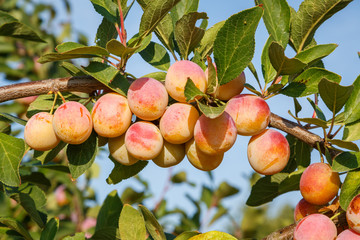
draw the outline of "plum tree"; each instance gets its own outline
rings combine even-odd
[[[304,218],[298,223],[294,232],[294,240],[324,240],[335,239],[337,235],[337,230],[335,225],[330,218],[322,214],[311,214]]]

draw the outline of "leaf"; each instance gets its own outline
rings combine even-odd
[[[277,72],[272,65],[270,61],[269,53],[269,49],[270,45],[274,40],[272,36],[269,36],[263,48],[262,54],[261,57],[261,61],[262,71],[265,82],[266,83],[268,83],[274,80],[275,80],[276,74]]]
[[[228,209],[224,207],[221,204],[217,209],[216,213],[214,215],[210,221],[208,225],[209,226],[211,225],[216,221],[228,213]]]
[[[154,42],[150,42],[150,43],[143,51],[139,52],[139,53],[144,60],[154,67],[161,70],[167,71],[170,66],[170,57],[167,51],[163,46],[159,44]]]
[[[103,48],[107,48],[106,47],[107,42],[111,40],[116,38],[118,34],[116,29],[114,23],[108,20],[104,17],[102,21],[97,30],[97,32],[95,38],[95,44]]]
[[[90,0],[93,5],[93,6],[96,11],[97,12],[107,19],[107,21],[111,22],[112,23],[116,23],[118,19],[117,16],[117,5],[111,0]]]
[[[200,96],[207,96],[202,91],[197,88],[193,81],[189,78],[188,77],[184,90],[184,94],[187,102],[193,101],[196,98]]]
[[[74,42],[66,42],[56,46],[56,48],[57,52],[61,54],[91,54],[99,56],[105,56],[109,55],[108,51],[105,49],[101,47],[97,46],[85,46],[85,45]]]
[[[205,33],[205,30],[200,28],[195,25],[199,19],[208,19],[207,14],[204,12],[201,13],[197,12],[191,12],[186,14],[176,22],[174,34],[178,46],[181,54],[181,57],[186,60],[188,59],[188,56],[195,48],[200,42]]]
[[[346,210],[351,201],[354,197],[360,193],[360,171],[358,170],[356,171],[350,171],[347,175],[343,184],[342,185],[340,193],[340,205],[342,209]]]
[[[312,148],[307,144],[300,140],[296,139],[295,146],[295,158],[297,165],[297,167],[299,170],[307,167],[310,165],[311,157],[311,152]]]
[[[348,141],[352,141],[359,140],[360,138],[360,120],[358,120],[358,121],[350,123],[351,124],[346,124],[344,130],[343,134],[343,138],[341,139]]]
[[[142,39],[137,32],[131,39],[129,39],[128,43],[128,47],[132,47],[137,48],[135,52],[135,53],[140,52],[146,48],[150,43],[152,38],[152,34],[150,34],[144,38]]]
[[[63,240],[86,240],[85,235],[85,233],[81,232],[79,233],[75,233],[75,235],[73,236],[68,236],[62,239]]]
[[[280,44],[276,42],[272,42],[269,47],[269,58],[272,65],[277,72],[278,75],[289,75],[294,74],[299,72],[306,67],[306,64],[295,58],[288,59],[285,55],[285,50]]]
[[[324,114],[321,109],[320,109],[318,105],[317,105],[309,98],[306,99],[309,101],[315,112],[317,117],[322,120],[326,121],[325,115]]]
[[[83,143],[78,145],[74,145],[70,144],[68,145],[66,153],[69,163],[69,167],[71,174],[72,178],[77,178],[83,174],[88,168],[90,168],[94,161],[97,153],[98,141],[96,135],[97,134],[93,131],[89,138]]]
[[[96,224],[95,231],[99,231],[100,230],[109,227],[113,227],[118,228],[118,223],[120,215],[123,205],[120,199],[116,190],[114,190],[108,194],[102,205],[98,214]]]
[[[235,187],[232,186],[226,182],[221,182],[219,186],[215,191],[214,193],[217,200],[218,204],[220,200],[227,197],[232,196],[238,193],[239,191],[239,189]]]
[[[256,29],[264,10],[260,7],[255,7],[240,12],[228,18],[222,28],[218,32],[217,36],[214,43],[214,56],[218,74],[218,80],[220,85],[226,84],[239,75],[249,64],[254,54],[255,42],[254,38]]]
[[[136,163],[130,166],[123,165],[119,163],[110,156],[109,158],[112,160],[115,165],[112,171],[106,181],[109,184],[116,184],[137,174],[145,168],[148,163],[148,161],[139,161]]]
[[[278,191],[281,193],[285,193],[291,191],[295,191],[300,190],[300,189],[299,185],[301,176],[305,168],[303,168],[299,170],[291,173],[280,183]]]
[[[120,240],[120,237],[116,227],[104,227],[99,230],[95,231],[95,232],[91,238],[91,240]]]
[[[152,32],[159,23],[167,14],[171,9],[171,8],[177,4],[180,0],[153,0],[148,3],[141,18],[139,33],[140,36],[146,36]]]
[[[348,100],[345,105],[345,111],[344,109],[345,115],[345,122],[346,124],[350,124],[360,120],[360,75],[359,75],[352,85],[354,87],[352,92]]]
[[[264,9],[264,14],[263,19],[268,32],[276,42],[279,42],[282,47],[286,46],[289,40],[290,22],[290,8],[286,1],[287,0],[258,0],[256,4],[261,4]]]
[[[129,88],[129,84],[126,78],[120,74],[118,70],[113,67],[103,63],[97,62],[90,62],[90,63],[87,67],[83,67],[85,71],[88,75],[90,75],[100,82],[107,86],[114,91],[124,96],[126,96],[128,88]]]
[[[309,48],[299,53],[295,56],[295,58],[309,65],[309,66],[315,63],[321,59],[327,56],[331,53],[336,49],[338,45],[336,44],[323,44],[321,45],[316,45]]]
[[[50,150],[42,152],[43,151],[36,151],[35,149],[33,157],[40,161],[43,164],[45,164],[51,161],[58,155],[61,150],[65,148],[67,144],[61,141],[56,147]]]
[[[0,133],[0,181],[6,185],[10,186],[15,187],[20,185],[20,178],[19,171],[20,163],[23,157],[25,150],[25,145],[24,140],[16,138],[12,136],[7,135],[3,133]]]
[[[206,56],[211,54],[212,53],[215,40],[216,36],[218,32],[223,26],[225,22],[226,21],[222,21],[215,24],[210,28],[206,30],[201,40],[197,49],[198,52],[200,53],[201,59],[205,59]]]
[[[20,118],[10,115],[12,114],[5,113],[1,113],[0,111],[0,116],[4,117],[9,120],[13,122],[15,122],[24,126],[26,125],[27,121],[24,120]]]
[[[183,16],[191,12],[196,12],[198,8],[199,2],[199,0],[182,0],[172,8],[170,14],[172,18],[174,23],[178,20]]]
[[[353,0],[304,0],[300,6],[298,11],[292,16],[290,37],[298,53],[303,49],[310,43],[314,36],[315,32],[320,25],[326,20],[349,4]]]
[[[73,76],[85,76],[86,74],[79,68],[73,64],[69,62],[63,62],[59,65],[62,67],[70,74]]]
[[[89,58],[98,57],[98,55],[86,54],[65,54],[53,53],[49,53],[42,56],[38,59],[38,62],[42,64],[50,62],[66,60],[80,58]]]
[[[186,231],[184,232],[183,232],[174,239],[175,240],[188,240],[192,237],[200,234],[199,232],[191,231]]]
[[[198,106],[200,111],[207,117],[213,119],[219,117],[225,111],[226,105],[226,104],[217,107],[209,106],[198,101],[197,102]]]
[[[154,240],[166,240],[165,233],[164,235],[163,229],[154,216],[145,206],[141,205],[139,205],[139,207],[143,216],[144,216],[146,228]]]
[[[21,179],[22,183],[31,183],[39,187],[41,190],[46,191],[51,187],[51,183],[49,179],[45,177],[45,176],[43,173],[39,172],[31,172],[30,174],[26,175],[22,174]]]
[[[55,239],[55,236],[58,230],[59,226],[59,219],[57,218],[51,218],[47,223],[44,229],[41,233],[41,235],[40,240],[51,240]]]
[[[330,139],[327,141],[331,143],[331,144],[339,146],[339,147],[354,151],[357,151],[358,153],[359,149],[358,146],[354,143],[350,141],[346,141],[337,139]]]
[[[293,115],[289,109],[288,113],[295,119],[299,121],[305,122],[306,123],[313,124],[317,126],[321,127],[325,129],[328,128],[327,123],[327,122],[318,118],[299,118]]]
[[[153,78],[159,81],[164,82],[166,77],[166,72],[152,72],[154,73],[150,73],[143,76],[141,78],[147,77],[149,78]]]
[[[47,41],[45,41],[32,29],[28,26],[20,22],[9,14],[3,11],[0,11],[0,36],[4,36],[22,39],[32,41],[45,43]]]
[[[213,198],[213,190],[208,187],[204,185],[203,184],[202,189],[200,200],[205,203],[208,209],[212,208],[211,207],[212,202]]]
[[[343,152],[335,157],[333,161],[332,168],[334,171],[338,172],[342,172],[351,170],[356,169],[360,167],[360,153],[358,152]]]
[[[131,206],[127,204],[125,204],[121,212],[119,222],[119,227],[120,235],[122,240],[147,239],[146,238],[146,231],[144,218],[143,218],[142,214]]]
[[[353,89],[353,86],[349,86],[347,87],[341,86],[337,83],[335,83],[324,78],[320,81],[319,86],[319,92],[322,99],[328,108],[335,114],[339,112],[345,104],[349,97]]]
[[[137,51],[136,50],[141,46],[133,47],[127,47],[122,44],[122,43],[115,39],[111,39],[108,43],[107,41],[106,48],[109,53],[110,53],[120,57],[123,59],[128,58],[133,54]]]
[[[177,173],[171,177],[171,182],[175,184],[184,183],[182,182],[187,182],[187,175],[185,171],[182,171]]]
[[[325,78],[334,82],[339,83],[341,80],[341,76],[327,70],[320,68],[311,68],[307,69],[293,80],[289,85],[279,92],[287,96],[296,97],[301,97],[306,96],[312,94],[318,93],[318,86],[321,80]]]
[[[26,240],[33,240],[33,239],[29,233],[21,223],[16,220],[12,218],[6,217],[0,217],[0,223],[5,225],[22,235]]]
[[[207,74],[207,88],[206,93],[209,94],[215,94],[218,84],[217,79],[217,75],[215,67],[211,60],[211,59],[208,55],[207,59],[208,63]]]

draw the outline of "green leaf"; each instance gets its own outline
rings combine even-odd
[[[307,144],[300,140],[296,139],[294,152],[295,156],[294,155],[297,165],[297,167],[299,170],[307,167],[310,165],[311,157],[311,152],[312,148]]]
[[[358,152],[343,152],[335,157],[333,161],[332,168],[334,171],[338,172],[342,172],[351,170],[356,169],[360,167],[360,153]]]
[[[211,225],[216,221],[227,214],[228,213],[228,209],[224,207],[221,204],[217,209],[216,213],[214,215],[210,221],[208,225],[209,226]]]
[[[147,239],[146,238],[146,233],[145,222],[143,217],[142,214],[131,206],[127,204],[125,204],[122,209],[119,221],[119,227],[120,235],[122,240]]]
[[[214,64],[212,62],[210,57],[207,57],[208,65],[208,70],[207,75],[208,73],[207,79],[208,83],[207,84],[207,88],[206,93],[209,94],[215,94],[216,92],[217,86],[218,86],[216,69],[215,68]]]
[[[194,236],[199,235],[200,233],[196,231],[186,231],[177,236],[174,240],[187,240]]]
[[[41,190],[46,191],[51,187],[51,183],[49,179],[45,177],[45,176],[43,173],[39,172],[32,172],[28,175],[22,174],[21,178],[22,184],[27,183],[31,183],[39,187]]]
[[[360,75],[359,75],[352,85],[353,85],[354,88],[348,100],[345,105],[345,111],[344,109],[345,115],[345,123],[348,124],[355,122],[360,120]]]
[[[313,124],[317,126],[321,127],[325,129],[326,128],[328,128],[327,123],[327,122],[318,118],[299,118],[293,115],[289,109],[288,113],[295,119],[299,121],[305,122],[306,123]]]
[[[81,232],[79,233],[75,233],[75,235],[73,236],[68,236],[62,239],[63,240],[86,240],[85,235],[85,233]]]
[[[121,211],[123,207],[123,205],[120,199],[116,190],[115,190],[108,194],[101,207],[98,215],[97,218],[95,230],[96,231],[109,227],[113,227],[118,228],[118,224]]]
[[[218,202],[222,199],[227,197],[232,196],[238,193],[239,191],[239,189],[232,186],[226,182],[221,182],[219,186],[215,191],[214,193],[216,197]]]
[[[324,114],[321,109],[320,109],[318,105],[317,105],[309,98],[306,99],[309,101],[315,112],[317,117],[322,120],[326,121],[325,115]]]
[[[69,62],[63,62],[59,65],[62,67],[69,73],[73,76],[85,76],[86,74],[79,68],[73,64]]]
[[[163,229],[154,216],[145,206],[141,205],[139,205],[139,207],[143,216],[144,216],[146,228],[149,233],[154,240],[166,240],[165,233],[164,235]]]
[[[352,141],[359,140],[360,138],[360,120],[358,120],[358,121],[350,123],[351,124],[346,124],[344,130],[343,134],[343,138],[341,139],[348,141]]]
[[[271,35],[275,41],[280,43],[282,47],[286,46],[289,40],[290,22],[290,8],[286,1],[287,0],[257,0],[257,3],[262,5],[264,9],[264,14],[263,19],[266,27],[268,31],[269,35]]]
[[[148,3],[141,18],[139,33],[140,36],[146,36],[150,34],[164,17],[165,17],[172,7],[176,5],[180,0],[155,0],[148,2]]]
[[[166,77],[166,72],[152,72],[154,73],[150,73],[145,75],[140,78],[142,78],[146,77],[153,78],[159,81],[164,82]]]
[[[15,122],[24,126],[26,125],[27,121],[24,120],[20,118],[10,115],[12,114],[5,113],[1,113],[0,111],[0,116],[4,117],[9,120],[13,122]]]
[[[187,182],[187,173],[184,171],[180,171],[182,172],[179,172],[171,177],[171,182],[175,184],[184,183],[182,182]]]
[[[50,150],[44,152],[35,150],[34,153],[33,157],[40,161],[43,164],[45,164],[53,160],[58,154],[67,144],[61,141],[56,147]]]
[[[112,160],[115,165],[112,171],[109,176],[106,180],[108,184],[116,184],[137,174],[145,168],[148,163],[148,161],[139,161],[136,163],[130,166],[123,165],[119,163],[110,156],[108,157]]]
[[[197,12],[191,12],[181,17],[176,23],[174,35],[178,45],[182,58],[186,60],[188,59],[188,56],[195,48],[200,42],[205,33],[205,30],[198,27],[196,27],[196,22],[200,19],[208,19],[207,14],[204,12],[201,13]]]
[[[217,36],[214,43],[214,56],[218,73],[218,80],[220,85],[226,84],[239,75],[249,64],[254,54],[255,42],[254,38],[256,29],[264,10],[260,7],[255,7],[240,12],[228,18],[222,28],[218,32]]]
[[[150,43],[143,51],[139,52],[139,53],[144,60],[154,67],[161,70],[167,71],[170,66],[170,57],[167,51],[163,46],[159,44],[154,42],[150,42]]]
[[[28,26],[20,22],[9,14],[3,11],[0,11],[0,36],[4,36],[22,39],[32,41],[45,43],[47,41],[45,41],[32,29]]]
[[[202,96],[207,96],[202,91],[197,88],[193,81],[189,78],[188,77],[184,90],[184,94],[187,102],[192,101],[197,97]]]
[[[176,5],[172,8],[170,14],[172,18],[174,23],[178,20],[183,16],[191,12],[196,12],[198,8],[199,2],[199,0],[182,0]]]
[[[299,185],[301,176],[305,168],[303,168],[299,170],[291,173],[280,183],[278,191],[281,193],[285,193],[291,191],[295,191],[300,190]]]
[[[350,141],[346,141],[337,139],[330,139],[327,141],[334,145],[337,145],[339,147],[354,151],[357,151],[358,153],[359,149],[358,146],[354,143]]]
[[[304,0],[300,6],[298,11],[292,16],[290,37],[297,52],[301,52],[312,40],[317,29],[323,22],[342,9],[348,5],[352,0]]]
[[[91,238],[91,240],[120,240],[119,232],[118,232],[116,227],[104,227],[99,230],[95,231],[95,232]]]
[[[213,190],[208,187],[204,185],[203,184],[202,189],[200,200],[205,203],[208,209],[210,208],[212,203],[213,197]]]
[[[71,174],[72,178],[77,178],[83,174],[88,168],[90,168],[94,161],[97,153],[97,148],[98,142],[95,131],[90,136],[84,143],[77,145],[75,145],[69,144],[66,152],[69,163],[69,167]]]
[[[95,38],[95,44],[103,48],[107,48],[106,47],[107,42],[111,40],[116,38],[118,34],[116,29],[114,23],[108,20],[104,17],[102,21],[97,30],[97,32]]]
[[[327,56],[331,53],[336,49],[338,45],[336,44],[324,44],[322,45],[316,45],[309,48],[301,52],[294,57],[297,59],[298,59],[304,63],[308,64],[309,66],[315,63],[321,59]]]
[[[207,117],[213,119],[219,117],[225,111],[226,105],[225,103],[224,105],[215,107],[204,104],[198,101],[197,102],[198,106],[200,111]]]
[[[280,44],[276,42],[272,42],[269,47],[269,58],[272,65],[279,75],[289,75],[294,74],[299,72],[306,67],[306,64],[295,58],[288,59],[285,55],[285,50]]]
[[[259,96],[263,95],[258,91],[251,85],[247,83],[245,83],[244,86],[246,89],[258,96]]]
[[[66,42],[56,46],[56,48],[57,52],[61,54],[91,54],[99,56],[105,56],[109,55],[109,52],[105,49],[101,47],[97,46],[85,46],[85,45],[74,42]]]
[[[115,4],[115,2],[111,0],[90,0],[93,5],[95,10],[104,17],[110,22],[112,23],[116,23],[118,20],[117,16],[118,16],[117,8],[117,4]]]
[[[128,44],[128,47],[132,47],[137,48],[135,52],[135,53],[140,52],[146,48],[150,43],[152,38],[152,34],[150,34],[144,38],[141,38],[137,32],[131,39],[130,38],[127,44]],[[138,47],[139,46],[141,47]]]
[[[200,53],[201,59],[205,59],[206,56],[211,54],[213,50],[214,42],[219,30],[222,28],[225,22],[226,21],[222,21],[215,24],[210,28],[206,30],[199,44],[199,46],[196,50]]]
[[[98,57],[98,55],[86,54],[65,54],[53,53],[49,53],[42,56],[38,59],[38,62],[42,64],[50,62],[66,60],[80,58],[89,58]]]
[[[51,240],[55,239],[55,236],[58,230],[59,226],[59,219],[57,218],[51,218],[47,223],[44,229],[41,234],[40,240]]]
[[[341,80],[341,76],[327,70],[320,68],[311,68],[307,69],[293,80],[289,85],[279,92],[282,94],[293,97],[301,97],[306,96],[312,94],[318,93],[318,86],[321,80],[325,78],[334,82],[339,83]]]
[[[88,75],[90,75],[100,82],[107,86],[114,91],[124,96],[126,96],[128,88],[129,88],[129,83],[126,78],[122,75],[120,73],[117,69],[104,63],[98,62],[90,62],[90,63],[87,67],[83,67],[85,71]]]
[[[262,71],[265,82],[266,83],[272,82],[275,79],[277,71],[275,70],[270,61],[269,53],[269,49],[270,45],[274,40],[272,36],[269,36],[269,37],[263,48],[262,54],[261,57],[261,61]]]
[[[22,224],[15,219],[7,217],[0,217],[0,223],[5,225],[22,235],[26,240],[33,240],[33,239],[29,233]]]
[[[279,187],[280,183],[288,177],[288,173],[278,173],[271,176],[266,176],[259,179],[252,187],[250,195],[246,203],[249,206],[258,206],[260,205],[271,201],[280,194]]]
[[[353,89],[353,86],[349,86],[345,87],[324,78],[320,81],[319,86],[319,92],[322,99],[328,108],[335,114],[339,112],[345,104],[349,97]]]
[[[15,187],[20,185],[20,178],[19,171],[20,163],[22,159],[25,152],[25,145],[24,140],[16,138],[12,136],[7,135],[3,133],[0,133],[0,181],[6,185],[10,186]]]
[[[351,201],[354,197],[360,193],[360,171],[358,170],[356,171],[350,171],[347,175],[343,184],[342,185],[339,199],[341,208],[345,210],[346,210]]]
[[[106,45],[106,48],[109,53],[113,54],[122,58],[123,59],[128,58],[133,54],[137,51],[136,50],[141,46],[133,47],[125,47],[122,43],[115,39],[111,39]]]

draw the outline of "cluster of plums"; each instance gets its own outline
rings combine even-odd
[[[152,160],[161,167],[168,167],[178,164],[187,155],[189,160],[196,168],[206,171],[215,169],[222,161],[224,153],[232,147],[238,134],[248,136],[252,136],[248,146],[248,158],[252,167],[261,174],[270,175],[281,171],[287,164],[290,152],[288,142],[282,134],[274,130],[266,129],[269,123],[270,115],[270,110],[267,104],[262,98],[247,94],[240,94],[244,88],[245,78],[244,72],[228,83],[217,88],[215,97],[222,100],[229,101],[225,110],[218,118],[209,118],[204,115],[200,115],[194,104],[187,103],[184,93],[184,88],[189,77],[197,88],[205,93],[207,86],[207,74],[196,64],[190,61],[182,60],[174,63],[168,70],[166,77],[165,84],[152,78],[138,78],[130,86],[126,97],[116,93],[108,93],[101,96],[94,105],[91,113],[81,103],[70,101],[64,103],[56,109],[53,115],[45,112],[38,113],[31,117],[27,123],[24,134],[26,143],[33,149],[43,151],[52,149],[61,141],[71,144],[80,144],[87,140],[94,128],[99,137],[108,138],[108,146],[112,157],[124,165],[131,165],[140,160]],[[169,95],[178,102],[168,106]]]

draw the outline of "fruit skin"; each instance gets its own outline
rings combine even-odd
[[[337,230],[335,225],[330,218],[324,215],[320,214],[311,214],[301,220],[297,225],[294,232],[294,240],[332,240],[336,238],[337,234]]]
[[[294,212],[294,218],[295,222],[296,222],[310,214],[317,213],[321,206],[315,205],[312,204],[307,202],[305,199],[301,199],[296,206]]]
[[[336,240],[360,240],[360,234],[359,234],[356,232],[350,229],[348,229],[343,231],[337,236]]]
[[[134,164],[139,161],[138,159],[129,154],[129,153],[126,148],[125,143],[125,134],[115,138],[109,138],[108,142],[108,146],[110,154],[115,160],[124,165],[129,166]]]
[[[190,238],[189,240],[236,240],[236,238],[227,233],[218,231],[210,231],[208,232],[196,235]]]
[[[127,99],[123,96],[119,94],[115,93],[109,93],[100,97],[95,104],[92,110],[91,114],[93,122],[94,129],[99,136],[111,138],[120,136],[127,130],[131,123],[132,116],[132,112],[130,110]]]
[[[237,95],[230,99],[226,107],[225,111],[229,113],[233,119],[236,125],[237,131],[239,135],[252,136],[260,133],[265,130],[268,125],[270,121],[270,109],[267,103],[261,98],[257,96],[248,94],[241,94]]]
[[[354,231],[360,234],[360,194],[358,194],[352,199],[346,211],[346,217],[349,227]]]
[[[202,151],[207,154],[212,155],[226,152],[228,150],[233,146],[235,142],[237,137],[235,124],[232,118],[228,113],[225,112],[218,117],[213,119],[209,118],[204,115],[200,116],[195,125],[194,132],[194,137],[197,147]]]
[[[24,140],[32,149],[40,151],[46,151],[55,148],[59,144],[60,140],[55,133],[52,123],[53,121],[53,117],[50,113],[44,112],[39,112],[31,117],[26,124],[24,132]]]
[[[141,121],[142,122],[137,122],[131,125],[127,131],[125,135],[125,144],[126,148],[131,155],[136,158],[140,160],[149,160],[154,158],[159,155],[163,147],[163,138],[159,130],[154,124],[149,122]]]
[[[312,204],[319,205],[323,205],[327,203],[331,200],[337,195],[340,185],[340,180],[338,172],[333,172],[331,168],[328,164],[324,163],[313,163],[305,169],[301,177],[300,182],[300,191],[304,199],[308,202]]]
[[[195,85],[200,91],[205,92],[207,85],[207,80],[204,72],[200,66],[193,62],[186,60],[180,60],[171,65],[167,72],[165,82],[165,86],[167,91],[171,97],[179,102],[186,102],[186,99],[184,93],[185,86],[188,78],[189,78],[193,81]]]
[[[184,143],[188,141],[193,137],[195,124],[199,117],[199,114],[195,107],[189,104],[185,103],[176,103],[168,107],[162,117],[161,116],[159,127],[161,132],[164,139],[171,143],[176,144],[180,144]]]
[[[215,155],[210,155],[203,152],[197,147],[194,139],[191,140],[185,144],[185,149],[186,155],[190,163],[196,168],[203,171],[209,171],[213,170],[218,167],[221,163],[223,159],[224,153],[220,153]]]
[[[54,114],[53,123],[53,127],[57,136],[63,141],[70,144],[80,144],[86,141],[89,137],[92,131],[93,126],[91,117],[89,111],[82,104],[72,101],[61,104],[57,109]]]
[[[130,109],[136,116],[143,120],[152,121],[157,119],[161,117],[165,110],[168,103],[168,95],[164,85],[160,82],[152,78],[139,78],[132,83],[128,91],[127,97]]]
[[[28,97],[20,98],[15,100],[15,101],[25,105],[29,105],[33,102],[35,101],[38,96],[30,96]]]
[[[290,149],[289,144],[284,136],[279,132],[275,130],[271,129],[266,129],[261,133],[257,135],[252,136],[248,144],[247,153],[248,159],[250,164],[255,171],[261,174],[268,175],[272,175],[279,172],[283,170],[287,164],[290,156]]]
[[[164,145],[162,150],[158,156],[154,158],[153,157],[153,162],[160,167],[166,168],[177,165],[178,164],[184,159],[185,155],[185,145],[183,144],[173,144],[166,141],[164,141]]]

